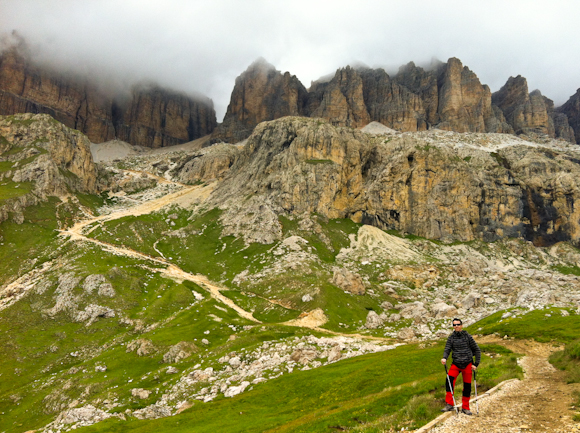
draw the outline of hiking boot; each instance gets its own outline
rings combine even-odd
[[[444,408],[441,409],[442,412],[446,412],[451,411],[454,409],[454,406],[449,404],[446,404]]]
[[[470,410],[466,409],[462,409],[462,412],[463,414],[471,416],[472,414],[472,412]]]

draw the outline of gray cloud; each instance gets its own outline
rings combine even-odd
[[[575,32],[580,3],[574,1],[554,0],[548,4],[544,1],[520,0],[483,2],[450,0],[383,1],[363,0],[357,2],[338,0],[331,1],[223,0],[205,1],[167,0],[163,1],[109,0],[0,0],[0,34],[5,36],[15,29],[25,38],[35,59],[65,70],[97,78],[103,86],[117,91],[139,81],[151,81],[190,93],[198,92],[213,98],[220,121],[225,111],[235,79],[256,57],[263,56],[279,70],[292,72],[308,87],[311,81],[354,62],[383,67],[390,73],[412,60],[419,64],[429,64],[433,57],[445,61],[450,57],[457,57],[496,92],[511,76],[522,75],[527,78],[530,90],[539,89],[558,104],[565,102],[580,86],[580,56],[580,41]]]

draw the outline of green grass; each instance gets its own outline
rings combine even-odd
[[[416,345],[403,346],[391,351],[351,358],[310,371],[299,371],[256,386],[250,391],[231,399],[221,398],[209,403],[195,403],[193,407],[174,417],[150,421],[140,421],[133,419],[127,422],[110,420],[79,430],[83,432],[151,432],[155,431],[180,432],[316,432],[365,426],[371,428],[377,419],[386,417],[390,426],[396,428],[404,426],[416,428],[439,414],[444,391],[444,374],[438,361],[442,348],[442,343],[422,350]],[[482,378],[480,388],[482,393],[491,384],[495,383],[496,378],[489,381]],[[485,359],[486,364],[494,364],[498,361]],[[505,356],[506,363],[512,362],[511,357]],[[500,364],[497,371],[504,372]]]
[[[58,224],[55,217],[58,199],[52,198],[46,203],[29,207],[24,210],[24,224],[17,224],[10,220],[3,222],[0,226],[0,285],[7,281],[13,279],[32,268],[30,260],[35,259],[35,266],[38,266],[49,259],[55,248]]]
[[[576,266],[577,265],[571,266],[560,265],[556,265],[552,268],[556,271],[565,275],[573,275],[580,276],[580,267]]]
[[[498,312],[468,327],[469,332],[473,334],[489,334],[496,333],[501,336],[507,335],[519,339],[533,339],[540,342],[556,342],[567,343],[576,339],[580,333],[580,315],[573,313],[566,317],[562,316],[560,312],[561,308],[548,308],[541,310],[535,310],[518,317],[513,318],[501,319],[504,311]]]
[[[0,161],[0,172],[3,172],[8,171],[12,168],[13,164],[13,162],[7,161]]]
[[[31,182],[23,182],[17,183],[10,180],[0,181],[0,202],[6,200],[22,196],[32,191],[34,184]]]
[[[580,383],[580,340],[576,340],[567,344],[564,350],[552,354],[550,358],[550,362],[560,369],[566,371],[568,383]]]
[[[314,165],[325,164],[333,164],[335,163],[331,160],[325,159],[309,159],[304,161],[308,164]]]

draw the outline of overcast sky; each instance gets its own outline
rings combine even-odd
[[[147,79],[178,90],[203,93],[213,99],[219,122],[223,118],[236,77],[260,56],[282,71],[291,71],[309,88],[311,81],[349,64],[360,62],[392,72],[410,61],[426,66],[434,58],[445,61],[450,57],[457,57],[495,92],[512,76],[522,75],[527,78],[530,91],[537,89],[560,105],[580,88],[580,38],[577,31],[580,3],[576,0],[500,0],[419,0],[383,1],[365,0],[351,1],[289,0],[189,0],[0,0],[0,35],[7,37],[14,29],[26,39],[35,58],[62,68],[96,76],[111,89]]]

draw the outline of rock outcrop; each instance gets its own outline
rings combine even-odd
[[[567,118],[569,125],[574,131],[575,139],[577,143],[580,143],[580,89],[578,89],[576,93],[570,97],[568,101],[561,107],[557,111],[567,116]]]
[[[364,101],[372,120],[400,131],[415,131],[426,130],[428,126],[427,116],[424,107],[422,98],[404,86],[392,81],[386,72],[382,69],[363,69],[359,71],[363,81],[363,89]]]
[[[29,191],[0,203],[0,222],[6,219],[11,213],[16,221],[22,221],[22,210],[26,207],[45,200],[50,196],[66,197],[72,192],[97,193],[97,173],[90,150],[90,142],[86,136],[75,130],[70,129],[47,115],[26,113],[12,116],[0,116],[0,161],[9,168],[0,169],[0,180],[12,182],[14,188],[24,189],[29,184]]]
[[[69,76],[32,64],[14,48],[0,54],[0,115],[10,115],[18,113],[47,113],[65,125],[83,132],[92,141],[96,143],[105,142],[117,137],[132,144],[150,147],[161,147],[187,142],[211,133],[215,129],[216,119],[212,101],[205,97],[192,98],[184,94],[170,91],[157,87],[134,87],[130,99],[111,96],[100,90],[88,80]]]
[[[224,120],[212,135],[212,142],[222,141],[230,143],[236,143],[248,137],[258,123],[290,115],[304,115],[308,92],[296,77],[287,72],[283,74],[263,59],[259,59],[237,78],[235,84]]]
[[[544,102],[548,114],[551,119],[554,126],[555,137],[560,138],[572,143],[577,143],[575,135],[574,130],[570,125],[568,116],[561,111],[561,106],[559,109],[555,109],[554,102],[550,99],[544,96]]]
[[[34,66],[25,60],[14,48],[0,54],[0,115],[10,115],[18,113],[46,113],[67,126],[84,132],[92,141],[101,142],[113,139],[115,135],[112,116],[112,99],[98,93],[95,87],[90,86],[87,82],[58,75]]]
[[[195,100],[181,93],[168,91],[157,86],[146,87],[138,86],[133,88],[130,100],[126,104],[115,102],[112,109],[114,126],[117,138],[132,144],[137,144],[147,147],[156,148],[174,145],[194,140],[210,133],[215,129],[216,121],[212,100],[206,98]]]
[[[248,137],[258,123],[290,115],[302,115],[325,119],[333,125],[360,128],[374,121],[399,131],[421,131],[433,128],[459,132],[484,132],[518,134],[542,134],[571,141],[573,124],[569,124],[568,116],[563,110],[555,109],[552,101],[546,98],[538,91],[528,93],[527,82],[521,77],[511,78],[501,90],[492,95],[489,87],[481,83],[478,76],[456,58],[451,58],[445,63],[435,61],[427,71],[411,62],[400,68],[397,74],[391,77],[382,69],[349,66],[337,70],[334,76],[314,81],[307,92],[295,76],[283,75],[272,66],[261,60],[253,64],[237,80],[224,122],[214,133],[213,141],[236,142]]]
[[[334,77],[330,82],[321,84],[317,90],[313,95],[319,95],[314,101],[309,103],[309,108],[311,109],[310,116],[325,119],[334,125],[351,127],[355,128],[362,127],[369,123],[371,119],[366,107],[363,95],[363,81],[359,73],[354,69],[348,66],[337,71]],[[320,101],[315,101],[320,97]]]
[[[497,92],[492,95],[492,102],[502,110],[507,121],[511,126],[516,134],[527,133],[531,131],[545,134],[551,137],[555,137],[555,131],[552,119],[548,114],[544,98],[538,90],[528,93],[528,89],[527,80],[523,77],[518,75],[517,77],[510,77],[504,86]]]
[[[236,206],[238,218],[244,211],[239,204],[240,197],[254,196],[262,204],[262,213],[293,214],[317,213],[330,218],[348,218],[385,229],[394,229],[433,239],[470,241],[474,239],[493,240],[505,237],[521,237],[532,241],[537,245],[546,245],[565,240],[580,244],[580,214],[575,203],[580,197],[580,171],[575,154],[562,150],[555,145],[548,151],[522,139],[518,145],[504,146],[504,134],[473,134],[467,137],[451,132],[436,131],[401,135],[388,140],[347,128],[335,127],[319,120],[289,117],[259,124],[225,179],[211,197],[215,204],[223,207]]]
[[[492,107],[491,91],[487,85],[482,85],[475,73],[463,66],[459,59],[451,57],[441,69],[438,80],[439,96],[438,110],[439,120],[437,127],[441,129],[462,132],[508,132],[500,119],[497,119]]]

